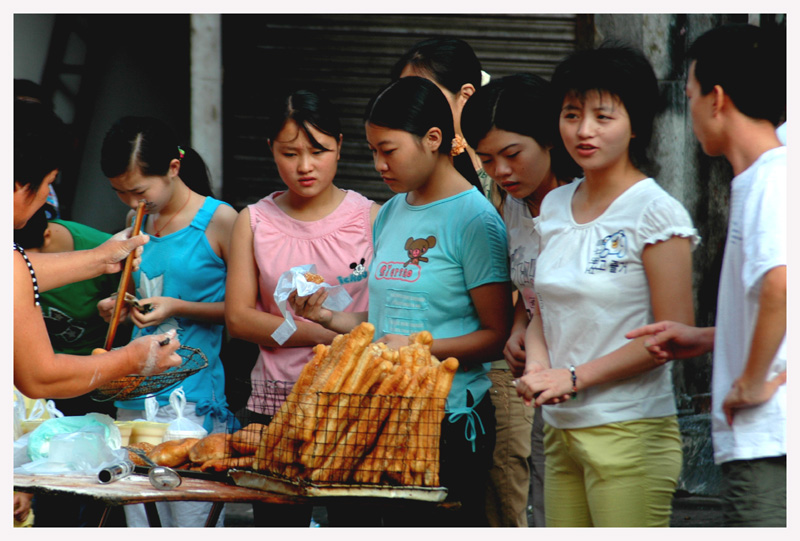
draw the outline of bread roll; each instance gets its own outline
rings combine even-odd
[[[200,440],[197,438],[184,438],[182,439],[165,441],[157,445],[148,453],[148,457],[154,462],[160,466],[175,467],[189,461],[189,449]]]
[[[189,457],[192,462],[201,464],[209,460],[226,458],[231,455],[231,449],[230,445],[231,435],[226,433],[213,433],[201,439],[192,446],[189,451]]]
[[[146,454],[150,452],[154,447],[154,445],[148,442],[139,442],[128,445],[128,447],[138,449],[142,451]],[[128,454],[130,459],[135,465],[142,466],[149,466],[149,464],[138,454],[130,450]]]

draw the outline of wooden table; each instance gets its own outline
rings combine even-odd
[[[205,523],[205,527],[215,527],[225,503],[250,503],[257,502],[279,504],[307,504],[311,503],[323,505],[331,501],[341,501],[345,496],[322,498],[280,493],[211,480],[183,477],[181,485],[173,490],[158,490],[151,485],[146,475],[133,474],[108,484],[100,484],[95,476],[85,475],[27,475],[14,473],[14,491],[47,494],[57,496],[85,496],[102,502],[107,506],[99,525],[104,527],[111,507],[140,503],[144,503],[150,527],[161,526],[155,503],[173,501],[201,501],[214,503]],[[458,502],[425,502],[399,498],[390,500],[382,497],[348,497],[352,501],[360,505],[384,505],[390,501],[392,505],[409,507],[411,511],[417,506],[433,505],[446,509],[455,509],[461,506]]]
[[[224,503],[250,503],[255,502],[289,504],[308,503],[308,499],[296,496],[277,494],[215,481],[190,478],[184,478],[180,486],[171,490],[158,490],[153,487],[145,475],[133,474],[109,484],[100,484],[95,476],[83,475],[34,475],[14,474],[14,490],[20,492],[40,493],[58,496],[84,496],[101,501],[107,506],[99,525],[104,526],[110,509],[115,506],[144,503],[150,525],[156,527],[161,525],[155,506],[155,502],[180,501],[201,501],[214,503],[204,526],[213,527],[217,523]]]

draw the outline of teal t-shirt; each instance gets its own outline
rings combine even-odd
[[[394,196],[380,210],[373,228],[375,248],[369,278],[369,321],[375,325],[375,339],[387,334],[407,335],[424,330],[430,331],[434,339],[458,337],[478,330],[481,325],[468,291],[483,284],[509,281],[506,228],[498,213],[477,189],[472,188],[455,196],[420,206],[408,205],[405,193]],[[487,373],[492,358],[485,363],[474,367],[468,371],[458,370],[447,401],[447,412],[457,412],[467,407],[467,390],[472,396],[476,405],[491,386]]]

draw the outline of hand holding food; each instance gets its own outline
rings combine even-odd
[[[325,289],[321,289],[308,296],[298,296],[297,291],[292,292],[288,297],[288,301],[295,314],[311,321],[317,322],[323,326],[327,326],[330,322],[333,316],[332,311],[322,307],[323,304],[328,297],[328,293]]]

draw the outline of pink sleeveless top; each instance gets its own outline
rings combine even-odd
[[[259,272],[259,310],[283,317],[272,297],[281,274],[293,267],[313,263],[327,284],[343,285],[354,301],[344,310],[358,312],[368,310],[368,269],[373,256],[372,233],[370,223],[370,210],[373,202],[356,192],[348,190],[344,199],[337,209],[325,218],[312,222],[297,221],[286,214],[274,203],[274,197],[283,192],[276,192],[249,206],[251,226],[254,237],[254,253]],[[275,402],[265,395],[265,388],[272,389],[272,382],[285,382],[288,389],[297,380],[302,369],[313,356],[312,347],[284,347],[276,348],[260,346],[259,358],[251,374],[252,392],[247,407],[255,412],[272,415]]]

